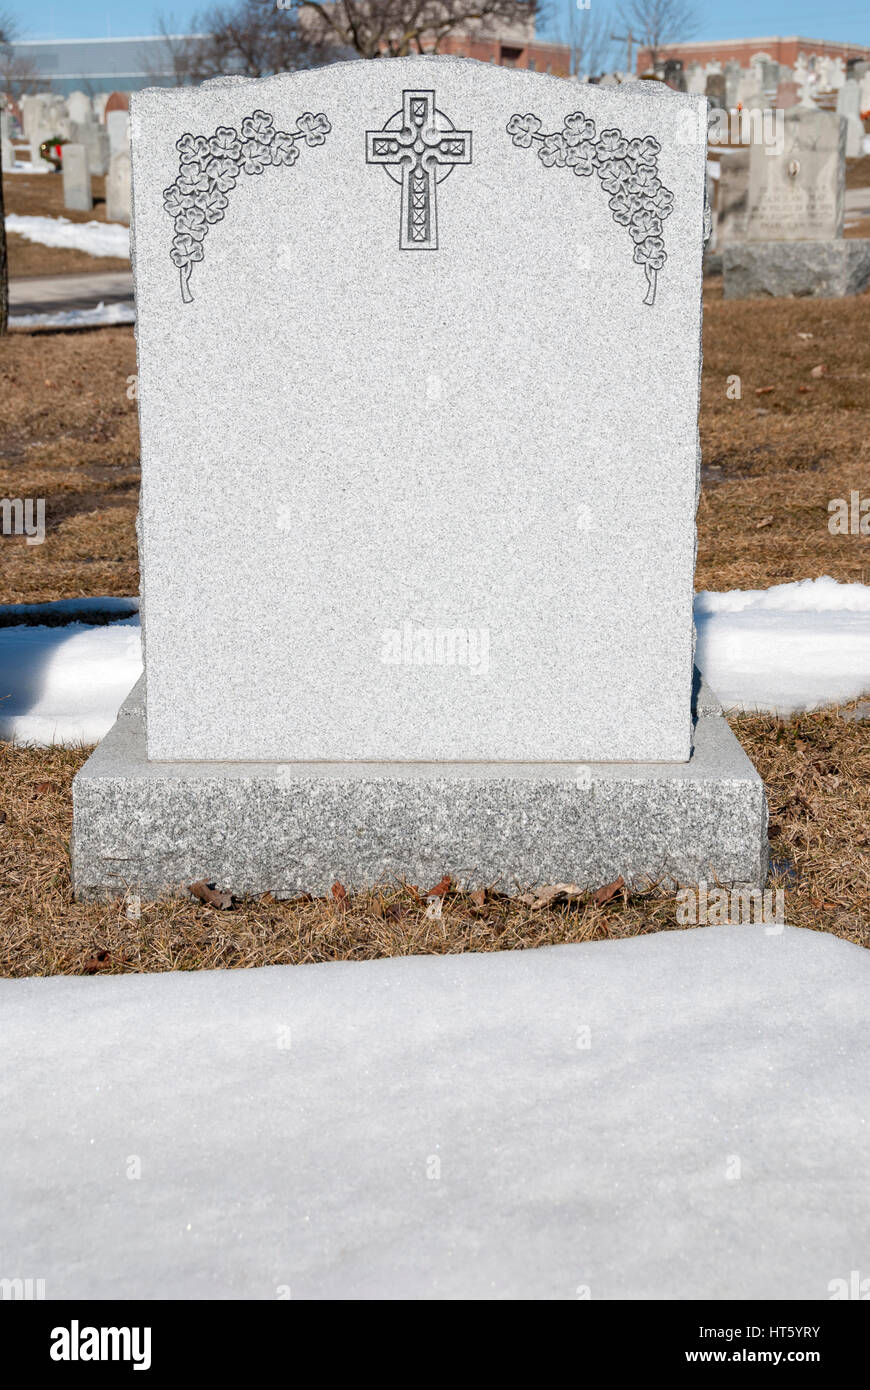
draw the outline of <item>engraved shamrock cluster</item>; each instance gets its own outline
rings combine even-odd
[[[561,132],[541,134],[541,121],[535,114],[513,115],[506,126],[515,146],[527,148],[536,143],[538,157],[546,167],[571,168],[576,176],[589,176],[597,172],[603,189],[609,196],[609,207],[615,221],[627,229],[634,243],[634,260],[645,268],[649,288],[644,303],[653,304],[655,300],[656,276],[667,260],[662,232],[662,222],[673,210],[674,194],[662,185],[658,172],[657,160],[661,147],[651,135],[628,140],[617,127],[597,132],[595,122],[580,110],[565,117]]]
[[[164,209],[174,220],[175,228],[170,255],[180,273],[182,300],[192,302],[189,281],[193,265],[203,259],[203,242],[209,226],[222,220],[228,205],[228,195],[235,187],[240,174],[259,175],[269,166],[293,166],[299,155],[301,141],[310,146],[323,145],[332,127],[324,114],[305,113],[297,118],[295,133],[276,131],[273,115],[258,109],[242,121],[240,130],[222,125],[210,136],[184,134],[176,144],[180,157],[179,173],[175,181],[164,192]]]

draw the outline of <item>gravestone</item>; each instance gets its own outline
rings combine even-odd
[[[94,119],[91,99],[85,92],[75,91],[68,96],[68,112],[71,123],[83,123]]]
[[[9,112],[4,109],[0,108],[0,161],[4,170],[8,171],[12,168],[15,161],[15,156],[11,138],[11,122]]]
[[[724,253],[724,292],[726,299],[756,295],[833,297],[861,292],[870,281],[870,242],[844,239],[846,121],[834,114],[819,109],[805,110],[799,106],[783,113],[783,137],[781,148],[753,144],[750,155],[748,210],[744,244]]]
[[[267,79],[143,91],[132,99],[133,231],[143,482],[140,528],[146,680],[75,782],[74,877],[80,899],[126,889],[159,896],[203,874],[240,892],[325,892],[335,877],[356,888],[399,873],[424,883],[436,863],[463,883],[675,879],[763,882],[766,843],[763,787],[706,692],[692,706],[693,600],[705,153],[704,101],[649,82],[578,89],[543,74],[444,57],[341,64]]]
[[[870,113],[870,72],[866,72],[862,77],[860,82],[859,113],[862,115]]]
[[[129,150],[122,150],[111,157],[109,171],[106,180],[106,217],[108,221],[130,223],[131,185],[131,162]]]
[[[109,138],[110,157],[127,150],[129,145],[129,113],[124,110],[112,110],[107,112],[106,119],[106,127]]]
[[[831,113],[819,110],[808,113],[795,109],[783,115],[784,136],[779,154],[770,146],[755,144],[751,147],[747,240],[754,241],[828,241],[843,235],[845,180],[845,123]]]
[[[726,79],[722,72],[706,74],[706,97],[712,108],[726,108]]]
[[[103,127],[91,121],[71,124],[71,138],[73,142],[84,146],[87,152],[90,171],[92,175],[103,176],[107,175],[109,164],[109,136]]]
[[[797,82],[791,81],[782,81],[778,83],[776,95],[775,105],[778,109],[785,110],[797,106],[799,98],[798,93],[799,91]]]
[[[845,152],[847,158],[859,158],[863,151],[864,128],[859,114],[860,106],[860,88],[857,81],[850,79],[843,83],[837,94],[836,113],[846,121],[846,147]]]
[[[750,153],[748,148],[723,149],[719,163],[719,177],[717,187],[717,248],[721,251],[728,245],[745,240],[749,201],[749,175]]]
[[[63,146],[62,165],[64,204],[66,209],[90,212],[93,207],[91,180],[87,152],[83,145],[69,143]]]

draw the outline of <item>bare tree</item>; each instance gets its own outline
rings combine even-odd
[[[233,75],[257,78],[277,72],[298,70],[318,66],[348,55],[337,51],[334,43],[327,40],[318,26],[306,25],[296,8],[282,8],[272,0],[236,0],[235,4],[218,4],[193,17],[192,26],[197,32],[189,35],[174,35],[172,20],[160,19],[159,26],[163,42],[160,57],[150,63],[148,75],[155,79],[171,76],[177,85],[202,82],[218,76]]]
[[[365,59],[409,56],[413,54],[437,53],[445,39],[454,34],[470,35],[520,27],[526,32],[542,14],[542,0],[322,0],[277,0],[297,12],[306,30],[320,33],[325,39]]]
[[[570,50],[571,74],[576,75],[589,75],[608,70],[612,60],[614,49],[614,40],[611,33],[612,15],[598,8],[580,8],[572,3],[568,13],[568,24],[559,31],[559,41],[567,44]]]
[[[651,63],[654,68],[660,60],[662,49],[669,45],[692,37],[698,27],[698,16],[692,0],[626,0],[619,10],[620,22],[632,36],[639,49],[649,49]]]

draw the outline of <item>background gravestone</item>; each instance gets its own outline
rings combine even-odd
[[[90,174],[102,176],[107,175],[109,164],[109,138],[105,129],[92,120],[81,123],[71,123],[71,137],[74,142],[83,145],[87,151]]]
[[[108,221],[130,223],[131,191],[131,160],[128,150],[122,150],[111,157],[109,171],[106,181],[106,217]]]
[[[82,145],[69,143],[63,146],[62,157],[62,170],[64,201],[65,208],[80,211],[92,211],[93,205],[91,179],[86,148]]]
[[[748,213],[744,245],[726,250],[723,265],[725,298],[759,295],[831,297],[859,293],[870,283],[870,241],[844,239],[846,121],[831,112],[798,106],[783,113],[784,131],[781,150],[754,143],[750,156]]]
[[[123,110],[112,110],[107,112],[106,119],[106,127],[109,139],[110,157],[127,150],[129,145],[129,113]]]
[[[859,115],[860,99],[860,88],[857,81],[850,79],[844,82],[837,94],[836,113],[846,121],[846,142],[845,153],[847,158],[858,158],[862,155],[864,134],[863,125]]]
[[[584,89],[538,74],[446,57],[337,65],[288,76],[137,93],[132,114],[134,253],[143,481],[140,523],[147,697],[137,696],[75,782],[75,891],[86,898],[135,879],[151,893],[183,880],[193,866],[245,892],[426,873],[443,858],[459,880],[598,881],[618,862],[628,881],[668,874],[760,882],[765,858],[763,789],[708,695],[692,711],[693,599],[706,103],[650,82]]]

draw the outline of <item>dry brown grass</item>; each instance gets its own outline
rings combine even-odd
[[[423,899],[432,885],[390,885],[342,903],[334,898],[277,903],[269,897],[239,902],[231,911],[219,911],[191,899],[141,905],[141,916],[131,920],[132,903],[78,904],[72,901],[69,882],[70,782],[87,753],[64,749],[19,749],[0,744],[0,974],[18,976],[63,973],[119,973],[371,959],[391,955],[525,949],[551,944],[627,937],[680,928],[675,896],[619,892],[606,906],[595,906],[590,897],[570,905],[533,909],[516,899],[491,892],[480,906],[464,893],[448,892],[440,920],[429,920]],[[771,885],[784,888],[787,923],[830,933],[870,947],[870,725],[847,721],[832,709],[787,721],[748,716],[733,721],[736,733],[765,778],[770,799],[772,853],[778,864]]]
[[[224,913],[191,901],[143,905],[139,920],[128,919],[125,904],[74,905],[69,889],[70,782],[86,751],[30,750],[0,745],[0,972],[7,974],[184,969],[369,958],[391,954],[522,949],[561,942],[628,936],[677,927],[675,898],[621,893],[603,908],[588,902],[533,911],[516,900],[491,895],[481,907],[462,895],[448,894],[440,922],[429,920],[416,894],[398,884],[353,900],[346,909],[334,902],[245,902]],[[704,461],[697,578],[698,588],[757,587],[827,573],[841,580],[870,581],[867,538],[829,535],[827,503],[857,487],[866,494],[870,469],[870,295],[851,300],[722,302],[720,285],[707,285],[701,431]],[[138,478],[135,404],[126,397],[127,377],[136,372],[132,330],[116,329],[84,334],[16,335],[0,343],[0,496],[47,496],[49,539],[39,548],[2,540],[4,602],[138,591],[134,524]],[[772,880],[786,889],[787,921],[870,946],[870,724],[847,721],[833,710],[785,721],[763,717],[735,719],[732,726],[767,783],[773,856],[794,866]],[[728,400],[725,381],[734,373],[742,378],[742,400]],[[809,374],[817,363],[827,368],[822,378]]]
[[[10,174],[3,177],[3,190],[6,214],[63,217],[74,222],[107,221],[105,213],[105,179],[95,175],[92,181],[95,204],[91,213],[76,212],[65,208],[63,204],[62,178],[59,173],[42,175]],[[129,258],[96,258],[82,251],[47,247],[30,242],[18,234],[10,233],[8,239],[9,273],[12,278],[77,272],[122,270],[131,268]]]

